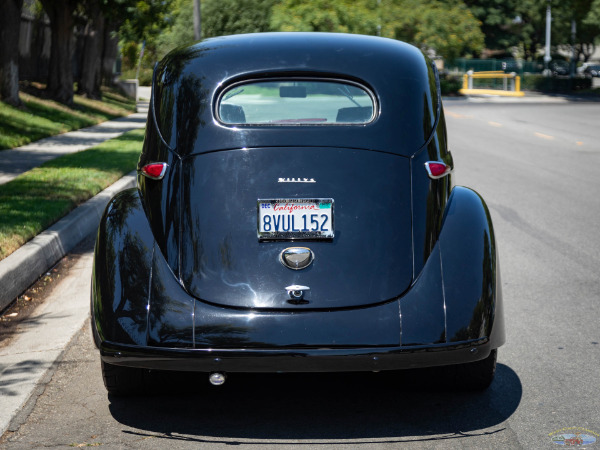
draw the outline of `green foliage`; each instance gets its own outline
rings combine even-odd
[[[174,0],[103,0],[106,1],[117,2],[121,4],[119,9],[127,11],[122,15],[126,18],[119,29],[120,43],[124,52],[124,70],[137,68],[139,56],[142,49],[142,43],[145,42],[144,53],[140,68],[151,70],[160,56],[157,48],[159,36],[169,27],[172,21],[171,11]]]
[[[447,96],[453,96],[458,95],[459,90],[462,88],[462,77],[458,76],[450,75],[442,73],[440,77],[440,86],[442,95]]]
[[[503,50],[510,53],[512,46],[518,46],[523,57],[529,60],[535,59],[536,55],[545,43],[546,13],[548,2],[537,0],[508,0],[504,1],[490,0],[464,0],[477,18],[483,22],[482,29],[486,36],[486,46],[491,49]],[[571,21],[575,20],[577,27],[575,46],[577,57],[582,54],[586,60],[594,50],[594,44],[600,36],[600,0],[550,0],[552,11],[552,45],[562,47],[565,51],[570,51],[571,39]]]
[[[507,50],[511,47],[517,45],[519,41],[515,32],[518,26],[518,21],[516,12],[517,0],[463,0],[473,15],[482,23],[481,29],[485,37],[485,47],[491,49],[500,49]]]
[[[447,60],[451,60],[462,55],[480,52],[484,46],[484,36],[480,29],[480,23],[462,2],[445,5],[440,2],[434,1],[419,12],[417,29],[413,38],[414,43],[425,49],[432,49]]]
[[[139,44],[135,42],[124,42],[121,49],[122,62],[122,66],[127,69],[131,69],[135,68],[138,60],[141,48]]]
[[[582,91],[592,89],[592,80],[587,78],[575,78],[571,79],[567,78],[548,77],[541,75],[531,75],[527,74],[522,78],[521,85],[521,89],[550,93],[569,93],[573,91]]]
[[[589,11],[583,21],[584,25],[590,25],[597,26],[600,22],[600,0],[593,0]]]
[[[137,68],[127,69],[123,70],[120,77],[122,80],[135,79],[137,74],[139,86],[150,86],[152,83],[153,69],[151,64],[146,65],[142,64],[138,73]]]
[[[127,13],[124,21],[119,31],[121,38],[124,42],[141,42],[144,40],[151,42],[165,29],[168,24],[167,19],[173,0],[132,0],[127,3]]]
[[[277,0],[203,0],[201,4],[202,34],[203,38],[225,35],[271,31],[270,21],[272,8]],[[174,0],[172,9],[169,18],[169,27],[157,39],[157,52],[160,59],[174,48],[194,42],[193,25],[193,5],[191,0]]]
[[[203,0],[202,5],[202,25],[203,37],[271,31],[270,21],[271,17],[271,10],[278,0]]]
[[[330,32],[339,32],[377,35],[379,20],[377,2],[370,0],[319,0],[308,2],[301,0],[282,0],[274,6],[270,25],[275,29],[281,31],[307,31]]]
[[[135,130],[88,150],[64,156],[48,162],[37,168],[31,170],[0,187],[0,259],[3,259],[19,247],[65,215],[79,204],[90,198],[135,168],[141,149],[144,134],[144,130]]]
[[[194,42],[193,15],[193,5],[191,0],[174,0],[168,27],[157,39],[157,47],[159,59],[165,55],[171,50],[177,47]],[[207,2],[204,0],[203,5]]]
[[[44,10],[42,5],[39,0],[31,0],[33,1],[24,2],[23,7],[23,13],[29,15],[38,19],[42,18],[44,14]]]
[[[344,32],[375,35],[377,34],[411,43],[426,51],[431,50],[447,59],[479,51],[483,48],[484,37],[479,27],[479,23],[461,0],[447,0],[443,1],[427,0],[380,0],[319,0],[312,2],[305,2],[301,0],[282,0],[273,9],[271,24],[273,28],[282,31],[311,31]]]
[[[558,9],[560,14],[557,21],[553,23],[554,31],[556,31],[557,42],[562,45],[564,50],[571,50],[570,45],[565,48],[565,44],[571,44],[571,21],[575,20],[576,24],[575,49],[577,60],[579,60],[581,55],[586,62],[593,53],[595,49],[595,45],[600,39],[600,0],[595,0],[593,3],[588,0],[570,0],[570,8],[561,3]]]

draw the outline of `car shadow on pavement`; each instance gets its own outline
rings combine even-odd
[[[320,439],[378,439],[377,442],[401,442],[405,436],[419,436],[424,440],[450,439],[493,434],[505,430],[502,425],[518,407],[522,396],[522,386],[518,375],[506,365],[498,364],[495,381],[485,392],[454,392],[437,387],[429,372],[416,371],[344,374],[338,374],[230,375],[224,386],[210,387],[205,374],[178,375],[168,382],[179,387],[178,392],[145,397],[109,397],[111,414],[119,423],[136,429],[122,432],[139,436],[197,442],[225,442],[232,445],[237,438],[245,443],[290,443],[306,445]]]

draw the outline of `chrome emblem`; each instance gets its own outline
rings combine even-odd
[[[316,180],[313,178],[278,178],[278,182],[281,183],[316,183]]]
[[[302,247],[291,247],[283,250],[280,254],[279,259],[282,264],[287,267],[294,270],[298,270],[303,269],[307,267],[311,264],[314,259],[314,255],[312,251],[308,248]]]

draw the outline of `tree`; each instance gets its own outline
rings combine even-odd
[[[119,29],[120,41],[124,49],[134,49],[136,56],[135,60],[137,61],[137,54],[141,49],[142,45],[145,41],[144,54],[144,60],[149,62],[152,67],[158,58],[158,46],[161,36],[172,23],[173,15],[172,11],[173,7],[177,5],[177,0],[120,0],[126,2],[126,13],[123,15],[124,19]],[[191,31],[193,32],[192,18],[193,12],[190,8],[190,23]],[[129,70],[135,65],[135,61],[129,58]],[[191,7],[191,2],[188,1]]]
[[[583,57],[583,61],[587,61],[595,51],[595,42],[600,36],[600,1],[597,0],[593,3],[588,0],[569,0],[560,3],[553,7],[553,25],[554,41],[564,50],[569,53],[573,50],[575,50],[576,61]],[[575,42],[572,42],[571,31],[571,22],[575,20],[576,28]]]
[[[270,21],[273,5],[277,4],[276,0],[204,0],[202,3],[202,15],[203,21],[202,25],[203,37],[209,37],[225,35],[271,31]]]
[[[465,3],[475,17],[482,23],[481,29],[485,37],[485,45],[487,49],[508,51],[511,47],[518,45],[519,40],[515,30],[521,20],[517,13],[517,0],[464,0]]]
[[[84,42],[81,63],[81,68],[78,81],[78,94],[92,98],[101,99],[101,94],[100,88],[102,79],[101,74],[101,67],[104,42],[104,31],[105,19],[102,8],[108,6],[108,1],[96,0],[85,0],[84,4],[87,17],[86,24],[84,30]]]
[[[571,42],[571,21],[575,20],[577,27],[577,41],[575,45],[577,60],[581,54],[586,61],[594,51],[594,44],[600,35],[600,0],[570,0],[562,1],[554,0],[550,2],[552,9],[552,46],[560,46],[568,50]],[[517,5],[516,10],[520,23],[513,28],[526,59],[535,59],[539,48],[545,44],[546,10],[548,3],[535,0],[520,0]]]
[[[21,11],[24,0],[7,0],[4,4],[4,8],[0,17],[0,100],[15,106],[20,106],[20,101],[18,93],[19,89],[19,63],[18,59],[19,55],[17,50],[19,46]]]
[[[316,0],[308,3],[302,0],[283,0],[274,5],[271,21],[271,26],[278,31],[306,31],[329,32],[339,32],[377,35],[379,18],[377,7],[377,2],[369,0]]]
[[[201,4],[202,10],[202,38],[235,34],[271,31],[271,12],[276,0],[203,0]],[[169,26],[157,39],[158,54],[162,56],[178,46],[189,44],[195,41],[193,22],[193,4],[191,0],[175,0],[168,20]]]
[[[78,4],[78,0],[40,0],[50,20],[51,34],[51,50],[49,64],[49,71],[46,91],[50,97],[62,103],[69,105],[73,104],[73,78],[72,55],[72,34],[75,21],[73,15]]]
[[[193,23],[193,5],[191,0],[174,0],[171,13],[168,19],[168,26],[164,32],[157,39],[157,50],[159,55],[163,56],[171,50],[176,47],[191,43],[195,41]],[[203,31],[205,31],[205,23],[202,24]],[[203,7],[206,2],[206,0],[203,2]]]
[[[93,98],[101,98],[100,88],[103,81],[107,84],[112,84],[112,71],[118,52],[117,46],[118,42],[117,32],[123,22],[123,17],[127,17],[129,8],[136,6],[136,0],[80,0],[82,3],[76,15],[83,20],[83,49],[81,53],[80,68],[78,83],[78,94]]]
[[[426,51],[432,51],[445,58],[452,59],[462,54],[482,51],[484,38],[480,28],[480,24],[461,0],[447,0],[443,1],[427,0],[319,0],[312,2],[305,2],[301,0],[282,0],[273,8],[272,27],[282,31],[314,31],[343,32],[376,35],[402,40],[413,44]]]
[[[127,41],[140,42],[144,40],[152,44],[168,25],[169,12],[173,4],[173,0],[120,0],[112,0],[116,3],[120,3],[124,5],[123,21],[119,31],[122,40]]]
[[[115,63],[119,55],[118,42],[119,41],[118,34],[118,22],[113,19],[105,18],[105,24],[102,38],[103,42],[102,49],[100,73],[101,71],[101,84],[109,86],[113,84],[114,73],[113,72]]]
[[[481,23],[476,19],[465,4],[460,0],[451,0],[441,1],[397,0],[390,2],[391,6],[382,16],[382,35],[408,42],[420,48],[424,51],[431,51],[447,60],[452,60],[462,55],[482,52],[484,45],[484,36],[480,28]]]
[[[588,61],[590,56],[594,53],[596,47],[596,43],[598,43],[600,35],[600,0],[594,0],[591,5],[589,11],[582,21],[582,25],[585,27],[590,27],[594,30],[591,34],[595,37],[587,39],[588,45],[581,44],[580,53],[584,55],[585,61]]]

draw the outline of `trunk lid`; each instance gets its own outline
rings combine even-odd
[[[180,254],[180,275],[183,285],[190,294],[210,303],[239,308],[296,309],[331,309],[364,306],[385,301],[400,295],[409,287],[413,277],[410,164],[409,158],[398,155],[365,150],[326,147],[292,148],[287,147],[228,150],[185,157],[182,164],[182,198]],[[257,199],[316,199],[333,199],[334,238],[322,240],[260,241],[257,235]],[[314,255],[314,263],[301,270],[291,270],[280,263],[279,256],[288,247],[309,247]],[[291,302],[286,286],[299,285],[308,287],[302,302]]]

